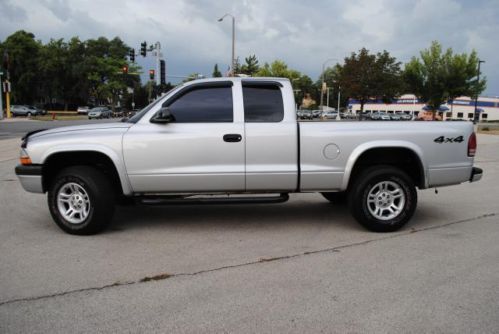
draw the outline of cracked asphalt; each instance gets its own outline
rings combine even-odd
[[[477,163],[486,172],[481,182],[438,189],[438,196],[433,190],[419,191],[419,206],[411,223],[398,233],[378,234],[365,231],[350,216],[344,207],[333,206],[316,194],[293,194],[288,203],[265,205],[180,206],[119,208],[110,229],[97,236],[77,237],[64,234],[53,223],[47,210],[45,196],[25,193],[13,173],[17,152],[18,139],[0,140],[0,333],[176,332],[185,333],[210,332],[325,332],[329,333],[362,332],[467,332],[496,333],[499,329],[499,142],[499,136],[480,135]]]

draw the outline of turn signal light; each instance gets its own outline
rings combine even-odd
[[[32,162],[29,156],[24,156],[20,157],[20,163],[23,165],[31,165],[32,163]]]
[[[32,162],[26,150],[22,149],[20,151],[20,161],[21,165],[31,165],[32,163]]]

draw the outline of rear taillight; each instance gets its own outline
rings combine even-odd
[[[467,153],[469,157],[474,157],[476,153],[477,143],[476,134],[473,132],[470,136],[468,142],[468,153]]]

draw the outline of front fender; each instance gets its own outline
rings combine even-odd
[[[67,145],[59,145],[51,147],[46,151],[44,153],[41,158],[42,163],[45,163],[50,156],[57,153],[71,152],[86,151],[91,151],[100,153],[105,155],[110,158],[114,165],[117,171],[123,191],[124,195],[132,195],[132,189],[127,175],[126,170],[122,156],[108,146],[96,144],[77,144],[72,143]]]

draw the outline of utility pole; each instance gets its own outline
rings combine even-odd
[[[340,90],[341,92],[341,88],[342,87],[338,86],[338,93],[337,110],[337,120],[341,120],[340,113],[340,101],[341,95]]]
[[[329,86],[327,89],[327,99],[326,97],[327,102],[326,102],[327,104],[328,109],[329,107],[329,94],[331,93],[329,93],[331,89]]]
[[[479,59],[478,62],[477,84],[477,90],[475,98],[474,111],[474,122],[472,123],[477,124],[479,121],[479,114],[477,106],[478,100],[478,94],[479,96],[478,90],[478,86],[480,82],[480,67],[481,63],[485,63],[485,61]]]
[[[319,109],[323,110],[323,97],[325,88],[324,74],[325,70],[325,66],[328,62],[333,60],[336,61],[338,60],[335,58],[329,58],[322,64],[321,81],[321,88],[320,93],[321,91],[320,98],[320,105]]]

